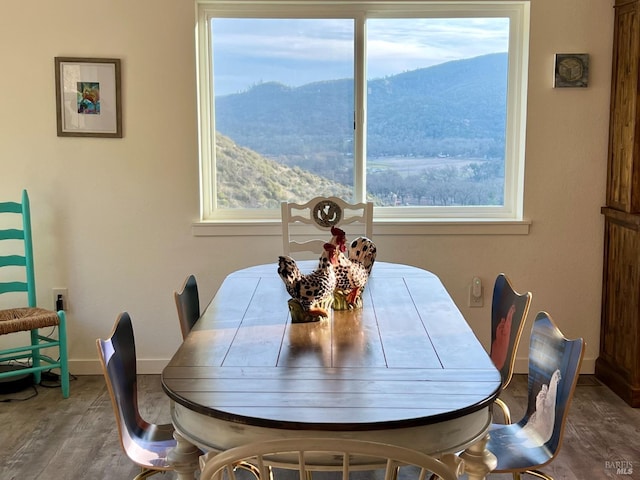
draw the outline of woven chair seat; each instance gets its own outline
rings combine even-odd
[[[0,310],[0,335],[23,331],[28,331],[39,328],[55,326],[59,325],[59,317],[55,311],[34,307],[23,307],[10,309]]]

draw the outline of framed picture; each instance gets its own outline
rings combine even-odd
[[[555,55],[555,65],[554,88],[569,87],[588,87],[589,58],[589,54],[558,54]]]
[[[122,138],[122,125],[120,69],[120,59],[90,58],[55,57],[55,76],[56,96],[57,136],[88,137],[99,137]]]

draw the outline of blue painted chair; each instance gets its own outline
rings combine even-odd
[[[137,374],[135,340],[131,318],[126,311],[119,315],[109,338],[96,340],[97,349],[107,387],[110,395],[118,429],[121,446],[128,458],[141,467],[141,471],[133,480],[142,480],[160,472],[173,470],[168,456],[177,443],[173,436],[174,428],[171,424],[156,424],[145,421],[140,414],[138,406]]]
[[[489,431],[490,439],[485,447],[497,457],[497,466],[491,473],[512,473],[514,479],[520,479],[521,474],[527,474],[541,479],[553,480],[551,476],[538,470],[542,466],[549,464],[559,453],[567,416],[579,374],[584,352],[584,340],[580,338],[573,340],[567,340],[546,312],[538,312],[531,333],[529,356],[528,393],[528,406],[525,414],[519,422],[512,424],[492,424]]]
[[[497,276],[494,286],[492,302],[491,325],[491,345],[490,356],[496,367],[500,372],[502,380],[502,391],[508,386],[511,380],[517,351],[524,327],[532,298],[531,291],[523,294],[516,292],[509,279],[503,272]],[[495,403],[502,411],[505,423],[511,423],[510,411],[505,402],[498,398]]]
[[[30,213],[30,206],[27,191],[23,190],[21,202],[0,202],[0,226],[7,224],[10,228],[0,229],[0,294],[9,294],[17,291],[19,295],[26,293],[26,306],[0,310],[0,335],[15,334],[19,332],[30,331],[30,344],[0,349],[0,363],[5,366],[0,374],[0,379],[21,375],[32,374],[36,383],[41,383],[41,372],[59,368],[63,398],[69,398],[69,373],[68,369],[66,319],[64,310],[57,312],[37,307]],[[57,338],[41,335],[38,329],[57,326],[58,332]],[[42,354],[42,350],[53,348],[58,350],[58,360]],[[20,222],[22,227],[16,228]],[[16,343],[14,339],[9,343]]]
[[[198,286],[194,275],[189,275],[185,281],[180,292],[174,291],[174,298],[178,315],[182,336],[184,340],[200,316],[200,310]]]

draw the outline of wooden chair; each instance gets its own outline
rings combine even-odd
[[[0,213],[3,219],[7,219],[9,227],[0,230],[1,253],[0,262],[0,294],[7,294],[16,292],[20,295],[26,294],[26,307],[11,308],[0,310],[0,335],[22,332],[30,332],[30,344],[0,349],[0,363],[4,363],[0,379],[19,375],[32,374],[36,383],[40,383],[42,371],[59,368],[62,394],[64,398],[69,398],[69,376],[67,350],[66,316],[63,310],[57,312],[37,307],[29,198],[26,190],[23,190],[21,202],[0,202]],[[41,335],[38,329],[57,326],[57,338]],[[58,359],[54,359],[42,353],[43,349],[55,348],[58,352]],[[14,362],[27,360],[28,366],[24,367]]]
[[[200,480],[218,480],[225,478],[235,480],[234,470],[240,462],[256,466],[256,477],[264,480],[273,478],[273,469],[280,468],[299,471],[299,480],[308,480],[312,471],[342,471],[342,480],[349,480],[349,472],[384,469],[384,480],[391,480],[397,478],[398,468],[408,467],[406,478],[424,479],[429,471],[444,480],[456,480],[457,476],[451,468],[441,461],[420,452],[397,446],[361,440],[338,438],[288,438],[244,445],[219,453],[212,452],[200,457],[201,473]]]
[[[519,479],[522,472],[539,478],[553,480],[551,476],[540,472],[539,468],[551,462],[559,453],[566,419],[580,370],[584,351],[584,340],[580,338],[575,340],[566,339],[546,311],[536,315],[531,335],[529,357],[528,396],[528,406],[524,417],[515,424],[492,424],[489,431],[490,437],[486,447],[498,458],[497,468],[491,473],[513,473],[513,479]]]
[[[130,316],[125,312],[119,315],[109,338],[105,340],[97,339],[96,343],[103,372],[114,410],[121,446],[127,456],[143,469],[133,480],[143,479],[162,471],[173,470],[167,458],[170,450],[175,447],[177,442],[173,437],[174,429],[170,423],[160,425],[147,422],[141,416],[138,408],[136,355],[134,334]]]
[[[323,253],[323,245],[329,240],[331,227],[336,226],[343,228],[347,226],[360,224],[367,238],[372,238],[373,222],[373,202],[350,204],[337,197],[316,197],[303,204],[281,202],[281,211],[283,246],[283,255],[289,255],[293,252],[312,252],[318,254]],[[313,235],[319,231],[328,233],[326,238],[303,241],[296,241],[292,239],[294,230],[301,231],[301,235]]]
[[[504,273],[500,273],[497,277],[494,286],[492,303],[491,324],[491,345],[490,356],[496,367],[500,371],[503,384],[502,391],[508,386],[511,380],[517,351],[526,320],[532,297],[531,291],[521,295],[514,290],[510,281]],[[501,409],[506,423],[511,423],[510,411],[505,402],[498,398],[495,402]]]
[[[189,275],[185,281],[180,292],[174,291],[174,296],[183,340],[187,336],[193,326],[200,316],[200,309],[198,288],[196,279],[194,275]]]

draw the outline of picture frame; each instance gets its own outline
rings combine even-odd
[[[61,137],[91,137],[122,138],[121,75],[120,59],[110,58],[55,57],[55,72],[57,135]]]
[[[583,88],[588,86],[589,60],[589,55],[584,53],[580,54],[575,54],[557,53],[555,56],[554,81],[554,88],[576,87]]]

